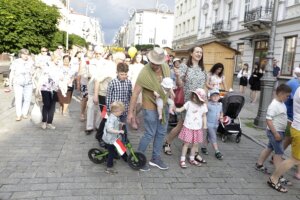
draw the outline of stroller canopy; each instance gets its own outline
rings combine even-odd
[[[244,106],[245,100],[244,96],[241,95],[241,94],[234,92],[228,92],[222,100],[223,108],[223,112],[225,116],[229,116],[231,118],[235,119],[239,114],[243,106]]]

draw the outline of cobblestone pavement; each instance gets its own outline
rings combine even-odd
[[[115,167],[120,172],[116,175],[108,175],[104,172],[105,164],[96,165],[89,161],[87,154],[89,149],[98,145],[93,135],[85,136],[83,123],[79,121],[79,104],[74,98],[70,108],[70,116],[64,117],[55,112],[55,123],[57,130],[43,130],[38,126],[34,125],[29,119],[15,122],[15,108],[9,109],[13,93],[4,94],[3,88],[0,88],[1,101],[0,126],[0,199],[68,199],[72,200],[83,199],[132,199],[136,200],[143,199],[208,199],[215,200],[222,199],[251,200],[262,199],[267,200],[300,199],[300,185],[292,176],[294,169],[287,176],[295,185],[288,187],[289,191],[287,194],[281,194],[269,188],[266,183],[268,176],[254,170],[254,164],[262,147],[248,138],[243,136],[240,143],[236,144],[233,139],[225,143],[219,142],[221,151],[224,155],[224,160],[220,161],[215,158],[211,147],[209,147],[209,155],[204,157],[209,163],[199,168],[188,165],[188,169],[180,169],[179,162],[181,143],[177,139],[172,146],[174,155],[170,156],[163,155],[163,159],[171,168],[165,172],[153,167],[149,172],[133,171],[128,165],[121,160],[116,161]],[[129,137],[135,149],[143,131],[131,131]],[[247,134],[258,131],[252,128],[246,127],[242,130]],[[151,146],[146,155],[149,159]],[[242,111],[246,113],[244,119],[250,111]],[[266,163],[268,167],[272,169],[270,164]],[[248,106],[252,111],[254,108]],[[263,136],[263,131],[259,132]]]

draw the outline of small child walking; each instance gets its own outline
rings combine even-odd
[[[203,129],[207,130],[206,117],[207,107],[205,103],[206,98],[206,94],[204,89],[199,88],[194,91],[192,91],[190,100],[184,104],[184,106],[180,108],[176,108],[176,112],[181,112],[186,110],[186,114],[184,122],[183,127],[178,137],[184,142],[181,155],[180,162],[180,168],[187,168],[186,161],[185,163],[187,151],[190,144],[192,144],[192,147],[189,160],[189,164],[197,166],[201,166],[201,162],[195,161],[195,154],[198,150],[199,143],[203,143]],[[202,158],[199,159],[203,160]]]
[[[276,169],[282,161],[282,157],[284,153],[283,146],[284,133],[287,125],[287,111],[286,107],[284,103],[288,98],[291,92],[291,88],[285,84],[281,84],[276,90],[276,96],[268,107],[266,115],[266,120],[267,126],[266,133],[269,140],[268,146],[261,152],[257,162],[255,166],[256,169],[265,173],[269,173],[263,164],[273,151],[274,151],[273,161]],[[286,182],[284,183],[291,184],[283,178],[281,178],[281,182]]]
[[[109,174],[116,174],[117,172],[113,167],[113,160],[117,153],[115,146],[113,145],[114,143],[118,138],[120,134],[124,134],[124,130],[119,130],[121,123],[119,119],[120,115],[121,116],[125,109],[125,107],[123,103],[119,101],[116,101],[111,104],[110,109],[110,114],[106,122],[104,129],[104,133],[102,138],[105,143],[106,143],[106,147],[109,153],[108,155],[107,162],[107,168],[105,172]],[[125,162],[127,159],[127,154],[125,153],[120,157],[122,157]]]
[[[169,106],[169,113],[174,115],[174,107],[175,105],[173,99],[175,96],[173,89],[174,85],[173,84],[173,80],[169,77],[167,77],[163,79],[161,83],[161,87],[164,92],[167,96],[168,97],[167,102]],[[155,91],[153,92],[156,98],[157,112],[158,110],[159,120],[163,119],[162,118],[163,106],[163,100],[160,96],[158,92]]]
[[[208,140],[212,145],[215,151],[215,157],[220,160],[224,159],[222,154],[219,150],[217,143],[217,137],[216,135],[218,126],[220,121],[222,122],[223,119],[222,104],[219,100],[220,98],[220,94],[218,89],[214,89],[210,91],[210,98],[207,105],[208,109],[207,116],[208,139]],[[208,154],[207,148],[205,147],[201,148],[201,150],[204,154]],[[206,147],[207,143],[207,141],[205,138],[204,140],[204,144]]]

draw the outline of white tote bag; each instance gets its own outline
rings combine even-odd
[[[34,124],[38,124],[41,123],[42,119],[42,115],[40,107],[38,103],[36,102],[33,107],[32,111],[31,112],[31,119]]]

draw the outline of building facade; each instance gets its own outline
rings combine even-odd
[[[115,37],[115,43],[122,47],[128,47],[133,45],[144,44],[155,44],[161,47],[172,47],[174,15],[173,12],[168,11],[164,12],[160,10],[150,9],[141,9],[135,11],[130,18],[129,21],[124,21],[124,26],[119,29],[119,31]]]
[[[242,53],[235,58],[235,71],[238,72],[243,63],[248,63],[251,68],[254,64],[258,64],[263,69],[266,65],[266,57],[268,49],[273,6],[273,0],[199,0],[198,21],[197,40],[194,41],[193,45],[198,44],[202,44],[213,41],[218,41],[228,45]],[[293,68],[300,65],[300,0],[279,0],[279,2],[274,49],[274,56],[278,61],[278,65],[281,69],[281,79],[289,79],[292,75]],[[183,46],[177,46],[173,44],[173,48],[187,48]],[[176,25],[181,23],[175,18],[175,31]],[[186,2],[189,0],[178,1],[180,6],[182,2]],[[184,38],[181,34],[177,40]],[[177,15],[177,9],[175,9],[175,16]]]
[[[197,39],[198,32],[199,14],[200,16],[199,10],[200,12],[200,1],[198,0],[176,0],[175,2],[174,23],[174,27],[173,48],[177,49],[186,46],[194,44]]]
[[[99,22],[100,21],[95,18],[89,17],[85,15],[79,14],[67,8],[65,0],[43,0],[43,2],[50,6],[54,5],[58,8],[61,15],[61,18],[59,22],[58,27],[59,30],[68,32],[70,34],[75,34],[83,38],[88,42],[94,45],[102,45],[104,42],[103,32],[101,26]]]

